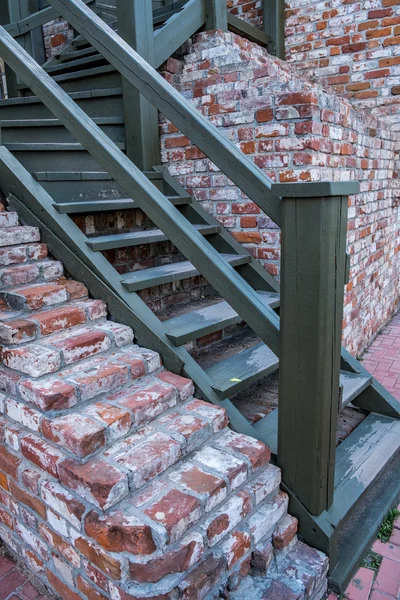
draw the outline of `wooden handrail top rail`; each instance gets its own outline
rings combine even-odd
[[[38,11],[19,21],[8,24],[3,26],[6,31],[13,37],[16,38],[29,32],[35,29],[39,26],[43,25],[54,19],[59,17],[60,13],[55,9],[50,6]],[[95,1],[93,0],[83,0],[84,4],[89,4]]]
[[[281,200],[271,193],[272,180],[235,146],[188,101],[176,90],[114,31],[80,0],[49,0],[50,4],[106,58],[122,75],[128,81],[207,156],[254,202],[277,224],[281,224]]]

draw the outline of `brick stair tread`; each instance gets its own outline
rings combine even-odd
[[[39,231],[36,227],[22,226],[12,226],[14,227],[0,228],[0,247],[12,246],[40,241],[40,235]]]
[[[38,280],[47,281],[54,280],[62,276],[64,271],[62,263],[54,260],[46,260],[42,261],[36,261],[34,262],[0,267],[0,285],[1,289],[37,282]]]
[[[1,362],[10,368],[33,377],[37,377],[57,371],[63,366],[74,364],[97,354],[106,352],[114,347],[118,348],[133,342],[133,332],[129,327],[110,322],[104,322],[94,327],[91,323],[73,329],[55,333],[39,340],[22,346],[12,347],[2,346],[1,351]]]
[[[78,282],[60,277],[58,280],[51,282],[44,282],[14,287],[0,291],[0,303],[3,302],[5,306],[11,310],[22,311],[20,310],[33,311],[45,307],[59,305],[63,304],[70,300],[85,299],[89,296],[86,286]]]
[[[31,243],[11,246],[0,248],[0,267],[6,267],[15,264],[20,264],[43,259],[46,258],[48,253],[46,245],[39,242],[35,243]]]
[[[1,229],[11,227],[15,227],[19,225],[18,214],[15,212],[7,212],[3,211],[5,212],[0,212],[0,227]]]
[[[56,332],[82,325],[87,322],[91,322],[106,316],[106,307],[104,302],[99,300],[88,300],[72,302],[60,307],[54,308],[47,310],[34,311],[27,313],[23,312],[17,313],[12,312],[4,313],[0,324],[0,343],[9,345],[22,344]]]

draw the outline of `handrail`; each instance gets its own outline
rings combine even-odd
[[[222,297],[229,298],[229,303],[258,336],[279,356],[279,318],[273,310],[262,303],[259,296],[254,290],[216,249],[187,220],[178,209],[169,203],[164,196],[118,147],[69,96],[1,26],[0,29],[0,54],[6,62],[24,81],[70,132],[90,153],[98,162],[137,204],[193,265],[199,270]]]
[[[177,91],[154,69],[92,11],[86,7],[82,0],[49,0],[50,4],[106,58],[122,75],[128,81],[207,156],[253,201],[277,224],[281,223],[281,200],[271,193],[272,180],[233,144]]]
[[[15,38],[25,34],[38,27],[45,24],[54,19],[59,17],[61,15],[52,7],[50,6],[36,12],[21,20],[4,26],[4,28],[11,36]],[[84,4],[90,4],[95,0],[83,0]]]

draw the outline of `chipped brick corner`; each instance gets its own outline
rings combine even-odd
[[[37,228],[18,225],[18,214],[4,211],[0,213],[0,410],[0,536],[6,545],[47,588],[65,600],[166,600],[216,598],[242,598],[242,588],[254,584],[264,599],[277,600],[276,587],[289,598],[320,600],[326,590],[327,557],[297,541],[297,521],[287,514],[288,496],[280,490],[280,470],[270,464],[270,451],[264,444],[229,430],[225,410],[194,398],[192,381],[164,370],[157,353],[136,346],[131,328],[107,320],[107,308],[101,300],[90,299],[85,286],[64,277],[63,264],[49,257]]]

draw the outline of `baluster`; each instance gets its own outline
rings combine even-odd
[[[126,148],[128,157],[142,170],[147,170],[160,163],[160,147],[158,125],[158,111],[130,84],[122,77],[123,96],[125,120]],[[152,66],[154,66],[154,37],[152,4],[151,0],[117,0],[118,34]]]
[[[219,30],[226,31],[228,30],[227,19],[227,7],[226,0],[206,0],[206,9],[207,13],[206,22],[206,30]]]

